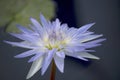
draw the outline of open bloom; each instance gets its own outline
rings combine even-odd
[[[44,74],[50,64],[53,59],[55,63],[60,72],[64,72],[64,63],[65,55],[70,56],[83,60],[88,61],[87,57],[88,58],[96,59],[100,59],[99,58],[93,55],[88,53],[89,52],[91,52],[95,51],[93,50],[88,49],[91,48],[102,45],[99,43],[105,40],[106,39],[100,38],[98,38],[104,36],[102,35],[96,35],[92,32],[88,31],[89,28],[94,25],[94,23],[88,24],[81,27],[77,29],[78,28],[69,28],[67,24],[61,24],[58,18],[55,21],[51,22],[45,19],[43,15],[40,15],[41,23],[40,23],[36,20],[34,18],[30,18],[32,24],[31,24],[29,29],[21,26],[19,25],[17,25],[18,28],[21,32],[17,34],[15,33],[10,33],[11,35],[16,37],[22,40],[21,42],[15,42],[5,41],[5,42],[14,46],[16,46],[31,49],[27,51],[22,53],[15,56],[15,58],[22,58],[34,55],[30,58],[28,62],[33,62],[29,72],[27,76],[27,79],[33,76],[37,71],[41,69],[42,75]]]

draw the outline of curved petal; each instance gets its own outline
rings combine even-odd
[[[40,36],[43,35],[43,28],[39,22],[35,19],[34,18],[30,18],[31,22],[32,22],[33,26],[30,27],[36,32],[40,34]]]
[[[101,59],[98,57],[93,55],[86,52],[82,52],[78,54],[82,57],[94,59]]]
[[[35,19],[34,18],[30,18],[30,19],[32,23],[36,28],[37,29],[38,29],[42,28],[41,24]]]
[[[33,62],[31,67],[26,78],[27,79],[31,78],[38,70],[39,72],[39,70],[42,66],[43,60],[43,56],[40,57],[40,58]]]
[[[42,26],[47,28],[48,24],[47,20],[45,18],[42,14],[40,14],[40,18]]]
[[[61,58],[65,58],[65,56],[64,52],[56,52],[56,55]]]
[[[56,51],[56,49],[53,49],[47,53],[42,67],[42,76],[44,74],[48,67],[50,63],[51,62],[54,55]]]
[[[83,57],[75,53],[72,53],[66,52],[66,55],[76,58],[86,61],[88,61],[88,59],[86,59]]]
[[[96,44],[104,41],[107,39],[102,38],[104,39],[100,39],[94,40],[83,44],[89,45],[92,44]]]
[[[83,46],[86,48],[91,48],[103,45],[101,44],[90,44],[88,45]]]
[[[26,34],[33,33],[33,31],[27,28],[20,25],[16,25],[18,29],[22,32]]]
[[[67,52],[74,53],[79,51],[80,52],[85,50],[85,47],[79,46],[73,46],[71,47],[66,47],[66,49],[65,49]]]
[[[78,36],[81,37],[84,33],[85,35],[85,31],[86,33],[88,29],[96,23],[90,23],[92,24],[88,24],[81,27],[75,32],[74,33],[72,36],[72,38],[77,38]],[[80,36],[80,34],[81,34],[81,35]]]
[[[91,27],[96,23],[89,23],[91,24],[87,24],[79,28],[78,31],[79,33],[83,33],[87,31],[90,27]]]
[[[36,55],[31,58],[30,58],[28,62],[32,62],[36,60],[44,54],[43,52],[38,52]]]
[[[63,73],[64,71],[64,60],[65,56],[64,52],[57,52],[55,56],[54,55],[54,60],[57,67],[60,71],[61,72]]]
[[[33,42],[34,41],[35,42],[38,38],[38,37],[28,34],[20,34],[10,33],[10,35],[11,35],[22,40]]]
[[[68,25],[64,23],[65,24],[61,24],[61,29],[62,31],[67,33],[68,29],[69,29]]]
[[[7,41],[3,41],[6,43],[10,44],[14,46],[25,48],[32,49],[36,47],[28,45],[27,45],[23,42],[15,42]]]
[[[80,40],[80,42],[85,42],[98,38],[104,36],[102,35],[89,35],[85,37]]]
[[[55,24],[55,30],[58,31],[59,31],[60,27],[60,23],[59,19],[56,19]]]
[[[36,54],[36,50],[31,50],[24,52],[13,57],[18,58],[22,58],[30,56]]]

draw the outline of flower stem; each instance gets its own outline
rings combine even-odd
[[[50,80],[55,80],[56,68],[54,60],[53,59],[52,64],[51,73]]]

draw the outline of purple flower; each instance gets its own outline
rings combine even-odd
[[[17,25],[18,29],[22,32],[18,34],[14,33],[9,33],[13,36],[18,38],[22,40],[21,42],[15,42],[5,41],[5,42],[14,46],[31,49],[30,50],[22,53],[15,56],[15,58],[22,58],[30,56],[34,56],[30,58],[28,62],[33,62],[29,72],[27,76],[27,80],[28,79],[34,75],[35,73],[41,69],[42,73],[42,76],[45,72],[53,59],[58,69],[63,73],[64,71],[64,63],[65,55],[70,56],[86,61],[88,61],[88,58],[95,59],[99,59],[99,58],[93,55],[88,53],[88,52],[92,52],[95,50],[89,50],[89,48],[91,48],[96,47],[102,45],[99,43],[103,41],[106,39],[100,38],[104,35],[97,35],[92,32],[91,33],[88,29],[96,23],[87,24],[79,28],[78,29],[73,27],[71,28],[69,28],[67,24],[61,24],[58,18],[55,21],[51,22],[45,19],[43,15],[40,15],[41,24],[33,18],[30,18],[30,19],[32,23],[30,26],[30,29],[24,27],[19,25]]]

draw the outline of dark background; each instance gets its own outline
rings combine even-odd
[[[79,27],[85,24],[91,23],[92,22],[96,22],[96,23],[90,30],[95,32],[96,33],[100,34],[102,33],[107,40],[107,41],[104,42],[102,46],[95,48],[93,48],[97,51],[95,53],[91,53],[101,58],[100,60],[90,60],[89,62],[85,62],[74,58],[68,57],[65,58],[65,65],[64,69],[65,69],[63,74],[61,73],[57,70],[56,76],[56,80],[120,80],[120,48],[119,44],[120,39],[119,35],[120,31],[120,0],[55,0],[58,6],[57,5],[58,8],[56,10],[57,17],[63,22],[61,23],[69,23],[67,24],[71,27]],[[2,42],[4,40],[16,41],[16,39],[3,31],[5,29],[1,28],[0,31],[0,80],[25,80],[27,74],[31,65],[31,64],[26,63],[29,58],[19,59],[17,59],[13,58],[13,56],[22,52],[26,50],[24,49],[19,48],[15,47],[12,47],[9,45]],[[28,80],[49,80],[50,70],[50,66],[44,76],[41,76],[40,70],[39,72],[38,72],[31,78]]]

